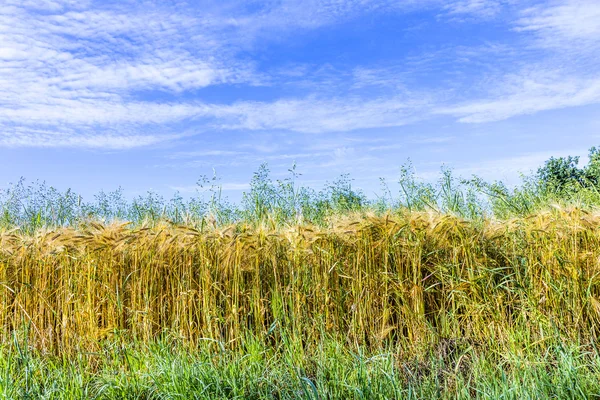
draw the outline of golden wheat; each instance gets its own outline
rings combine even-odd
[[[576,209],[553,209],[528,218],[477,223],[435,213],[414,213],[387,216],[357,215],[332,222],[329,228],[302,225],[278,228],[269,223],[256,227],[238,225],[199,231],[187,226],[164,224],[153,227],[128,228],[126,224],[101,225],[94,222],[78,229],[67,228],[21,236],[14,231],[0,233],[0,325],[4,339],[28,329],[30,343],[43,350],[66,352],[95,349],[102,340],[121,335],[149,342],[166,333],[191,346],[208,337],[233,347],[249,333],[263,338],[278,332],[301,337],[304,343],[316,342],[323,333],[347,338],[347,342],[370,345],[392,342],[412,347],[439,337],[466,337],[476,341],[507,340],[507,331],[518,328],[540,341],[552,330],[579,340],[596,338],[600,321],[600,215]]]

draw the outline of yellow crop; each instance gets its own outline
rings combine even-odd
[[[43,351],[66,352],[95,349],[102,340],[119,334],[147,342],[167,333],[190,345],[212,338],[233,347],[248,334],[264,337],[279,330],[302,339],[305,344],[315,343],[323,333],[345,338],[350,343],[376,346],[390,342],[409,347],[428,342],[433,337],[467,337],[474,341],[509,341],[507,331],[516,329],[542,341],[551,328],[570,338],[591,339],[597,335],[600,318],[600,215],[576,209],[556,209],[526,218],[500,221],[469,222],[454,216],[432,213],[347,217],[326,228],[299,225],[285,228],[238,225],[201,231],[188,227],[165,224],[149,228],[128,228],[123,223],[105,226],[94,223],[79,229],[67,228],[24,235],[8,232],[0,233],[0,333],[5,339],[28,326],[30,344]]]

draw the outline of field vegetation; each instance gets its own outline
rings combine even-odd
[[[416,398],[589,398],[600,395],[600,359],[597,345],[600,323],[600,154],[592,147],[588,164],[580,168],[575,157],[551,159],[516,188],[476,178],[460,179],[443,169],[438,183],[419,182],[409,164],[401,169],[400,192],[394,195],[382,180],[382,195],[373,201],[353,188],[347,175],[318,191],[298,186],[295,167],[285,181],[271,181],[266,165],[259,169],[239,205],[222,198],[216,178],[199,180],[207,196],[185,200],[178,196],[168,201],[153,193],[127,201],[120,190],[100,195],[86,203],[76,194],[21,181],[1,193],[0,268],[0,394],[5,398],[258,398],[359,399]]]

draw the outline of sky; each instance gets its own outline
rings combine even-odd
[[[552,156],[581,155],[584,162],[589,147],[600,144],[600,0],[457,0],[185,1],[1,0],[0,9],[0,189],[24,176],[28,181],[42,180],[63,190],[69,187],[89,198],[99,191],[122,187],[130,197],[152,190],[169,197],[177,190],[185,196],[195,193],[199,177],[217,174],[225,194],[236,200],[262,162],[268,163],[274,179],[284,178],[295,162],[300,183],[317,188],[347,172],[368,196],[378,192],[381,177],[393,183],[409,158],[422,179],[435,180],[443,164],[465,177],[475,174],[489,180],[501,179],[511,184]]]

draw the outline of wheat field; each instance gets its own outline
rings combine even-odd
[[[29,343],[42,352],[65,353],[96,349],[101,341],[117,334],[147,343],[168,334],[191,346],[209,338],[234,349],[249,334],[277,339],[282,332],[301,339],[306,347],[318,343],[322,335],[334,335],[349,343],[375,348],[391,344],[413,349],[441,338],[466,338],[474,342],[509,343],[511,332],[518,331],[542,342],[549,332],[559,331],[564,337],[591,342],[597,337],[600,318],[600,214],[574,209],[556,209],[526,218],[503,221],[487,220],[477,223],[438,213],[414,213],[380,216],[368,215],[339,218],[328,227],[303,226],[275,227],[267,222],[258,226],[235,225],[201,230],[169,224],[129,229],[125,224],[102,225],[94,222],[77,229],[40,230],[29,236],[4,231],[0,236],[0,325],[5,339],[27,327]]]
[[[200,228],[163,222],[137,226],[123,223],[102,224],[90,221],[74,227],[40,229],[27,233],[6,230],[0,233],[0,398],[306,398],[310,399],[467,398],[588,398],[600,392],[600,359],[596,344],[600,320],[600,212],[557,207],[530,216],[504,220],[466,220],[452,214],[435,212],[360,213],[334,217],[327,226],[295,224],[283,225],[267,219],[255,224],[204,225]]]

